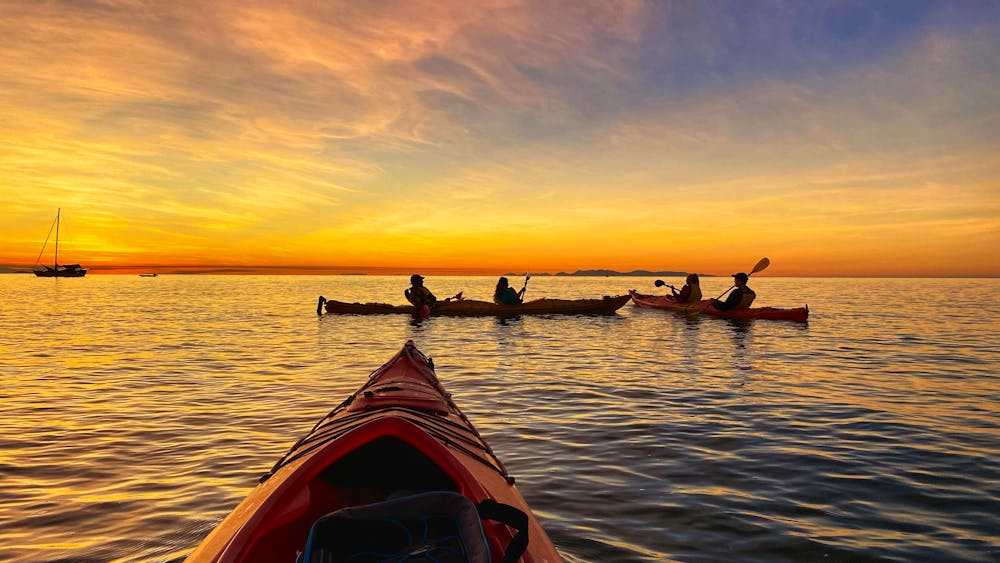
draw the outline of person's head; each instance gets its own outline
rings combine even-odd
[[[687,275],[686,279],[686,283],[689,285],[699,285],[699,278],[697,274],[696,273],[692,273]]]
[[[410,281],[412,286],[422,286],[424,277],[417,274],[413,274],[412,276],[411,274]]]
[[[739,287],[743,287],[747,284],[749,276],[745,273],[741,272],[739,273],[731,275],[734,279],[734,284]]]
[[[500,277],[497,283],[495,290],[495,296],[498,296],[509,287],[509,280],[505,277]]]

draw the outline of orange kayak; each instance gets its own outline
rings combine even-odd
[[[528,314],[612,314],[629,302],[629,294],[617,296],[606,296],[602,298],[569,300],[565,299],[540,299],[526,302],[516,305],[505,305],[475,300],[458,300],[438,303],[428,312],[432,316],[513,316]],[[321,313],[323,308],[329,313],[344,314],[414,314],[422,316],[412,305],[395,305],[383,303],[350,303],[327,299],[321,296],[316,312]]]
[[[261,482],[201,543],[188,558],[188,562],[294,562],[311,563],[333,561],[459,561],[554,562],[563,560],[531,511],[502,463],[438,381],[431,361],[409,340],[400,352],[370,375],[369,381],[315,425],[261,478]]]
[[[750,319],[783,320],[798,322],[807,322],[809,312],[808,307],[794,308],[780,308],[768,307],[737,309],[725,311],[720,310],[711,305],[711,300],[705,300],[693,303],[681,304],[660,295],[647,295],[630,289],[629,294],[633,302],[636,306],[669,310],[687,314],[701,314],[723,318],[738,319]]]

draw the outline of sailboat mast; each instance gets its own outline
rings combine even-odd
[[[58,270],[58,255],[59,233],[59,227],[61,211],[59,207],[57,211],[56,228],[55,256],[54,268]]]

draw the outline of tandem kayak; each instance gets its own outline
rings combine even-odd
[[[628,294],[620,296],[574,300],[545,298],[526,302],[516,305],[505,305],[475,300],[460,300],[437,303],[430,311],[431,316],[514,316],[528,314],[612,314],[626,304],[630,298]],[[327,313],[348,314],[420,314],[412,305],[396,305],[381,303],[350,303],[333,300],[328,300],[321,296],[318,305],[317,313],[324,307]]]
[[[393,561],[530,562],[562,561],[559,553],[530,510],[504,466],[436,378],[433,362],[408,341],[400,352],[371,374],[367,382],[304,435],[261,479],[261,483],[192,552],[187,562],[264,562]]]
[[[689,314],[700,314],[733,319],[750,319],[783,320],[798,322],[807,322],[809,312],[808,307],[794,308],[779,308],[769,307],[751,308],[722,311],[711,305],[711,300],[704,300],[694,303],[680,304],[661,295],[646,295],[630,289],[629,294],[634,304],[641,307],[647,307],[674,311]]]

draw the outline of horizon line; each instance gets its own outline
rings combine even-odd
[[[336,268],[307,267],[301,268],[281,267],[233,267],[209,269],[197,267],[183,268],[171,270],[157,270],[148,268],[123,266],[110,268],[88,268],[88,274],[101,276],[114,275],[131,275],[155,273],[159,276],[220,275],[337,276],[396,276],[407,277],[413,273],[409,270],[400,270],[396,268],[385,268],[390,272],[363,272]],[[752,277],[782,278],[873,279],[1000,279],[1000,275],[935,275],[889,274],[828,275],[812,274],[786,275],[770,275],[758,273]],[[634,270],[624,271],[607,270],[616,274],[576,274],[582,271],[591,271],[595,269],[586,269],[573,272],[548,272],[530,273],[534,277],[680,277],[687,274],[683,272],[671,271]],[[526,274],[513,272],[495,273],[474,272],[470,269],[435,269],[425,268],[413,271],[442,277],[477,277],[522,276]],[[16,269],[0,266],[0,274],[21,275],[33,274],[33,270]],[[726,278],[730,275],[698,273],[701,277]],[[638,271],[650,272],[647,274],[628,275]],[[308,269],[321,270],[317,272],[301,272]]]

